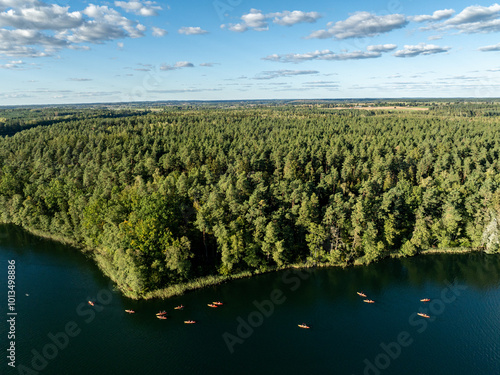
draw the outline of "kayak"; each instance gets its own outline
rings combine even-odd
[[[211,303],[218,306],[222,306],[224,304],[222,302],[218,301],[216,302]]]
[[[136,312],[133,310],[126,310],[124,311],[131,314]]]
[[[195,324],[196,322],[197,321],[189,320],[188,321],[184,321],[185,324]]]
[[[156,316],[162,316],[167,314],[167,312],[165,311],[161,311],[163,312],[156,313]]]
[[[159,316],[157,316],[158,319],[162,319],[163,320],[167,319],[167,317],[163,315]]]
[[[418,315],[425,318],[430,318],[430,316],[426,314],[422,313],[417,313],[417,315]]]
[[[424,302],[428,302],[431,300],[428,298],[424,298],[426,299],[422,299],[419,301]]]
[[[182,305],[174,307],[175,310],[179,310],[185,308],[183,307],[185,306]]]
[[[357,292],[358,295],[362,297],[366,297],[365,298],[367,297],[366,294],[365,294],[361,292]]]
[[[214,308],[219,307],[215,304],[208,304],[208,306]]]
[[[298,324],[298,327],[306,329],[309,329],[310,327],[308,325],[304,324]]]
[[[363,302],[368,303],[375,303],[375,301],[371,300],[363,300]]]
[[[88,301],[89,305],[94,306],[95,306],[95,303],[92,301]]]

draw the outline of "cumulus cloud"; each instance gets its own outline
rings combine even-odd
[[[164,71],[168,71],[180,69],[185,68],[191,68],[195,65],[187,61],[179,61],[173,65],[163,64],[160,66],[160,70]]]
[[[436,11],[431,15],[420,15],[409,17],[412,21],[417,22],[439,21],[450,17],[456,12],[452,9],[446,9],[442,10],[438,10]]]
[[[17,29],[13,30],[7,29],[0,29],[0,53],[8,56],[29,57],[42,57],[47,56],[64,47],[68,47],[68,42],[42,33],[35,30],[27,30]],[[41,51],[31,46],[40,46],[45,50]]]
[[[317,60],[337,61],[369,59],[381,57],[383,53],[396,49],[398,47],[393,44],[387,44],[383,45],[376,45],[368,46],[366,51],[357,51],[337,53],[327,49],[325,50],[316,50],[316,51],[299,54],[293,53],[281,55],[275,54],[270,55],[263,58],[264,60],[287,63],[298,63],[306,61]]]
[[[199,35],[208,34],[208,31],[201,29],[201,27],[181,27],[178,31],[179,34],[190,35]]]
[[[366,59],[373,58],[377,58],[381,56],[381,52],[374,52],[356,51],[350,52],[336,53],[330,50],[321,50],[323,51],[315,50],[317,51],[300,54],[291,54],[279,55],[275,54],[262,58],[265,60],[288,63],[297,63],[306,61],[317,60],[328,60],[332,61],[353,60]]]
[[[0,64],[0,69],[19,70],[24,70],[25,68],[25,62],[24,62],[21,60],[17,60],[15,61],[11,61],[5,64]]]
[[[484,52],[495,51],[500,51],[500,43],[497,43],[499,44],[487,46],[481,47],[480,46],[479,50]]]
[[[165,30],[157,27],[152,27],[153,32],[152,33],[153,36],[156,37],[162,37],[168,34],[169,33]]]
[[[157,3],[153,1],[136,1],[133,0],[129,1],[115,1],[114,5],[123,9],[127,12],[142,16],[157,16],[159,10],[162,10],[161,6],[157,5]]]
[[[333,38],[340,40],[351,38],[372,37],[398,29],[405,27],[408,23],[405,16],[400,14],[395,14],[380,16],[367,12],[356,12],[344,21],[332,22],[328,23],[326,29],[318,30],[311,33],[307,38],[315,38],[320,39]]]
[[[444,22],[442,26],[444,28],[454,28],[463,33],[483,33],[500,32],[500,5],[496,3],[488,7],[481,6],[477,5],[468,7],[454,17]]]
[[[367,47],[367,50],[373,52],[386,52],[391,51],[397,48],[397,45],[393,44],[386,44],[382,45],[371,45]]]
[[[278,12],[265,14],[261,11],[256,9],[251,9],[249,13],[245,14],[241,17],[242,22],[234,24],[221,25],[221,29],[227,27],[230,31],[237,32],[244,32],[248,30],[265,31],[269,29],[269,23],[272,19],[273,23],[283,26],[292,26],[299,23],[313,23],[322,16],[317,12],[289,11]]]
[[[123,16],[115,10],[106,6],[99,6],[91,4],[82,12],[86,15],[94,19],[86,22],[78,28],[58,34],[59,38],[68,40],[73,43],[94,43],[98,44],[110,40],[128,37],[135,38],[143,37],[146,27]]]
[[[396,52],[394,56],[403,58],[410,57],[415,57],[421,55],[428,55],[442,53],[449,51],[452,47],[441,47],[436,45],[421,43],[417,45],[405,45],[403,49]]]
[[[301,75],[305,75],[318,74],[319,72],[320,71],[312,70],[277,70],[273,71],[264,71],[257,75],[254,79],[259,80],[265,80],[278,78],[294,76]]]
[[[479,6],[480,5],[470,6],[466,8],[456,16],[446,22],[446,24],[451,25],[458,25],[470,23],[474,23],[484,21],[488,21],[498,17],[498,13],[500,12],[500,4],[494,4],[489,7]]]
[[[268,18],[274,18],[272,22],[284,26],[292,26],[299,23],[313,23],[317,21],[321,17],[320,13],[316,12],[306,12],[300,11],[294,10],[296,11],[286,11],[275,13],[268,14]]]
[[[48,5],[42,3],[30,8],[24,7],[9,10],[0,13],[0,27],[10,27],[18,29],[24,29],[45,30],[43,29],[58,30],[72,28],[80,26],[83,22],[82,12],[68,12],[69,6],[64,7],[54,4]]]
[[[63,48],[86,50],[91,49],[87,46],[81,44],[94,43],[103,43],[107,41],[131,37],[136,38],[144,36],[145,26],[135,21],[128,19],[115,10],[106,6],[89,5],[82,11],[69,12],[69,6],[61,6],[54,4],[47,4],[38,0],[0,0],[0,54],[7,56],[30,57],[41,57],[53,55]],[[151,1],[143,3],[152,6]]]

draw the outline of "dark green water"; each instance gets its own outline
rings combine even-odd
[[[48,374],[53,375],[110,374],[298,374],[309,373],[354,375],[363,374],[425,375],[442,374],[500,374],[500,257],[480,254],[426,256],[400,260],[387,260],[370,266],[346,269],[321,269],[299,273],[288,271],[264,275],[198,291],[164,301],[131,301],[110,290],[108,283],[91,260],[70,247],[34,237],[12,226],[0,226],[0,309],[2,316],[0,343],[2,351],[0,374]],[[6,356],[9,346],[7,317],[7,261],[16,261],[16,369],[9,368]],[[355,291],[364,291],[376,304],[365,304]],[[170,313],[167,320],[157,320],[154,313],[165,309]],[[206,304],[216,300],[224,301],[224,306],[213,310]],[[417,317],[418,308],[426,308],[431,320]],[[50,333],[58,337],[60,348],[51,343]],[[94,309],[85,302],[90,299],[101,301]],[[299,329],[296,325],[305,322],[311,326],[310,330]],[[182,312],[172,308],[181,303],[187,306]],[[433,298],[428,305],[418,301],[423,297]],[[195,325],[182,324],[185,319],[197,320]],[[125,314],[124,308],[138,311],[135,315]],[[74,337],[63,334],[66,326]],[[43,360],[37,353],[50,357]],[[255,305],[260,305],[266,317]]]

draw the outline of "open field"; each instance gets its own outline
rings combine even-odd
[[[336,110],[352,109],[363,110],[388,110],[409,111],[427,111],[430,109],[427,107],[417,107],[395,106],[380,106],[382,107],[372,106],[366,107],[360,106],[356,106],[354,107],[347,107],[331,108],[329,109]]]

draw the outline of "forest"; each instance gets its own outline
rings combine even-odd
[[[388,256],[411,256],[428,249],[476,249],[491,253],[500,253],[500,102],[492,100],[474,101],[410,101],[371,103],[374,108],[359,110],[337,102],[304,102],[254,103],[250,105],[202,104],[83,108],[0,108],[0,222],[17,224],[30,231],[72,243],[90,252],[102,270],[126,295],[137,298],[149,292],[214,275],[230,276],[245,272],[263,272],[295,265],[343,265],[369,263]],[[388,106],[423,106],[425,111],[389,110]]]

